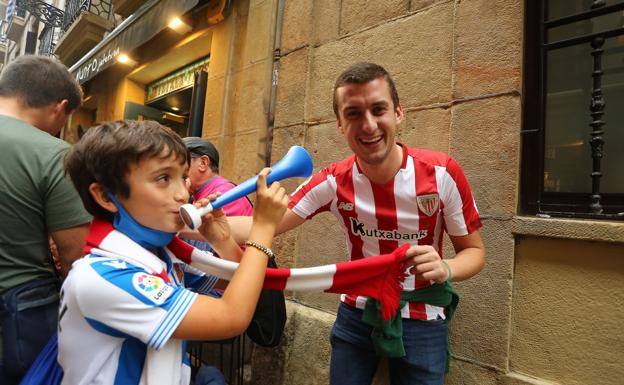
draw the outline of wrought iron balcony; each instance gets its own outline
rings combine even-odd
[[[65,4],[65,10],[63,24],[63,31],[67,31],[70,27],[79,17],[83,13],[90,13],[106,20],[110,20],[112,9],[112,2],[109,0],[67,0]]]
[[[41,0],[15,0],[16,11],[18,16],[21,15],[24,17],[26,11],[35,16],[35,17],[46,25],[52,25],[58,27],[62,27],[63,11]]]
[[[20,39],[23,31],[23,19],[27,12],[43,23],[44,28],[39,37],[40,41],[39,50],[39,54],[50,56],[52,55],[56,40],[58,28],[62,27],[64,16],[63,11],[41,0],[9,0],[7,7],[7,14],[6,21],[2,21],[7,25],[7,30],[8,38],[16,41]],[[5,28],[1,28],[0,39],[5,36]],[[17,20],[14,16],[18,16]]]
[[[125,18],[129,16],[136,11],[139,7],[145,3],[145,1],[139,0],[112,0],[114,8],[114,12],[119,15]]]
[[[104,35],[114,27],[114,22],[112,16],[112,4],[111,0],[66,0],[63,22],[58,43],[56,45],[54,53],[63,63],[69,66],[76,62],[103,39]]]
[[[45,56],[54,56],[54,51],[56,44],[57,39],[56,32],[56,28],[50,25],[45,25],[45,26],[40,34],[39,39],[39,45],[38,54]]]

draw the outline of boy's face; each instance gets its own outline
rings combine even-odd
[[[189,194],[184,179],[187,172],[187,167],[186,163],[181,164],[179,159],[173,154],[166,158],[154,157],[147,157],[134,164],[130,165],[129,171],[126,175],[130,192],[129,197],[125,198],[117,197],[119,201],[133,218],[142,225],[154,229],[166,232],[176,232],[181,230],[184,226],[179,214],[179,207],[188,202]]]

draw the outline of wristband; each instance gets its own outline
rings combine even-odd
[[[253,247],[267,255],[267,257],[271,258],[275,257],[273,251],[269,248],[259,243],[254,241],[249,240],[245,242],[245,245]]]
[[[449,274],[447,279],[446,280],[446,281],[451,282],[452,280],[452,271],[449,264],[444,260],[442,259],[441,261],[445,266],[448,271]]]

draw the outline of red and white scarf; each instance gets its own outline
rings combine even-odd
[[[405,254],[410,245],[406,244],[391,253],[357,260],[307,268],[267,268],[264,284],[265,288],[280,290],[309,291],[321,291],[332,293],[366,296],[378,300],[381,304],[383,320],[389,320],[394,316],[398,308],[402,290],[401,283],[405,279],[404,266]],[[85,254],[94,254],[122,259],[139,266],[169,282],[165,263],[155,255],[137,244],[124,234],[114,229],[110,222],[93,219],[85,248]],[[176,236],[165,249],[175,263],[176,259],[222,279],[230,280],[238,267],[238,263],[218,258],[211,253],[199,250],[180,239]]]

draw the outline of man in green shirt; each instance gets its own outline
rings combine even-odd
[[[58,295],[58,284],[49,251],[48,234],[57,245],[63,273],[68,271],[72,262],[82,256],[82,249],[91,218],[83,207],[78,195],[63,170],[63,157],[70,145],[54,136],[58,134],[72,112],[81,104],[82,92],[78,83],[62,64],[53,59],[36,56],[23,56],[16,59],[0,73],[0,324],[2,331],[0,338],[0,384],[16,384],[49,338],[56,330]]]

